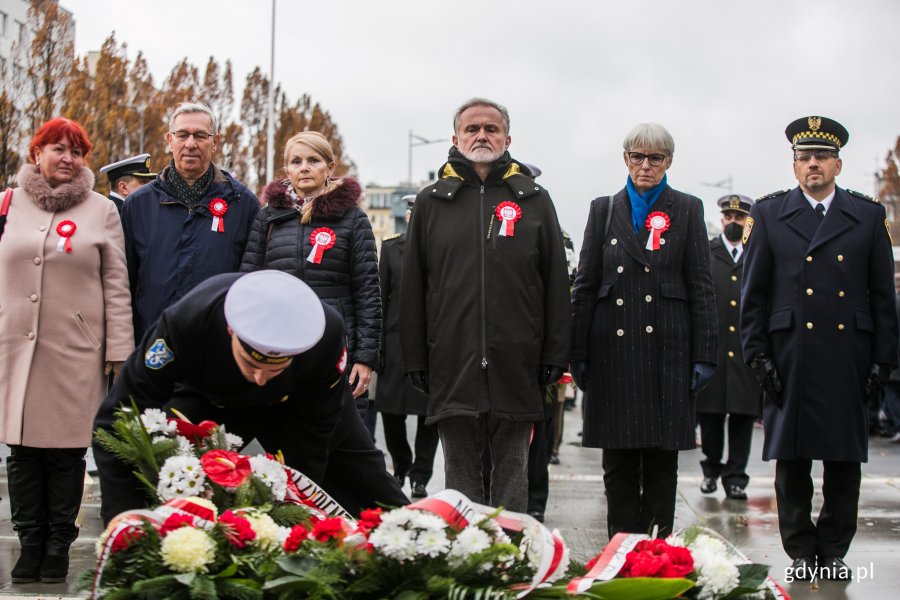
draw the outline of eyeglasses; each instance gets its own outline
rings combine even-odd
[[[205,142],[216,134],[202,131],[192,132],[181,130],[170,132],[179,142],[186,142],[192,136],[196,142]]]
[[[625,152],[630,162],[635,165],[642,165],[645,159],[648,159],[652,166],[660,166],[668,156],[663,154],[646,154],[635,152]]]
[[[798,162],[809,162],[811,158],[815,158],[818,163],[830,159],[837,158],[837,154],[835,151],[825,150],[820,151],[795,153],[794,160]]]

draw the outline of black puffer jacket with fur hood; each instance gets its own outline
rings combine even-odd
[[[349,364],[362,363],[374,369],[378,366],[382,327],[382,314],[375,240],[368,217],[360,207],[361,187],[355,179],[345,177],[330,184],[331,189],[313,199],[311,222],[301,224],[301,215],[294,207],[288,192],[289,183],[283,180],[273,181],[265,188],[262,199],[265,205],[257,215],[241,264],[242,273],[264,269],[276,269],[295,275],[309,285],[325,303],[333,307],[343,315],[346,331]],[[309,260],[314,248],[313,233],[323,228],[334,238],[334,245],[321,251],[321,262],[316,263]]]

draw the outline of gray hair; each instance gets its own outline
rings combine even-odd
[[[623,147],[626,152],[630,151],[635,147],[641,147],[657,149],[663,149],[670,155],[674,155],[674,140],[670,133],[661,125],[657,123],[640,123],[631,130],[626,136],[623,142]]]
[[[217,134],[219,130],[219,124],[218,119],[208,105],[198,102],[181,102],[176,108],[169,120],[169,130],[172,131],[174,127],[174,122],[178,115],[189,113],[203,113],[210,117],[212,128],[212,133]]]
[[[503,106],[495,102],[488,99],[477,97],[473,97],[458,108],[454,116],[453,123],[453,131],[457,131],[460,119],[463,112],[472,107],[477,106],[485,106],[493,108],[500,112],[502,118],[505,124],[506,132],[504,133],[509,134],[510,126],[510,119],[508,110]]]

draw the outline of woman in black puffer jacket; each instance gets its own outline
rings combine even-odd
[[[359,206],[362,188],[353,178],[331,179],[335,163],[332,147],[322,133],[306,131],[295,135],[287,142],[284,153],[284,168],[289,179],[272,181],[265,189],[262,198],[265,205],[257,215],[242,261],[241,272],[263,269],[277,269],[294,275],[308,284],[324,302],[340,312],[345,322],[350,382],[360,415],[364,420],[369,404],[367,391],[373,370],[378,364],[381,340],[382,318],[375,239],[366,213]],[[374,418],[367,425],[374,438]]]

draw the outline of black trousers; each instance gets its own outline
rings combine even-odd
[[[40,547],[53,550],[58,554],[65,554],[78,535],[76,520],[82,499],[85,468],[86,448],[36,448],[11,444],[7,466],[11,519],[14,530],[18,533],[21,547]]]
[[[561,407],[562,403],[555,402],[555,386],[550,386],[553,390],[552,404],[544,403],[545,422],[535,422],[528,457],[528,512],[545,512],[549,494],[549,459],[554,450],[554,433],[557,407]]]
[[[713,479],[721,478],[724,486],[735,485],[746,488],[750,480],[746,470],[750,453],[753,429],[756,417],[748,415],[727,414],[728,460],[722,464],[725,442],[726,414],[697,413],[696,417],[701,429],[702,450],[706,460],[700,461],[704,476]]]
[[[417,425],[414,443],[415,455],[407,440],[406,423],[407,415],[381,413],[386,445],[392,460],[394,475],[404,477],[408,475],[411,482],[427,485],[433,474],[433,465],[439,440],[438,427],[426,425],[424,415],[417,415]]]
[[[811,472],[812,460],[776,460],[775,488],[778,508],[780,534],[785,552],[792,558],[807,556],[831,556],[844,557],[856,532],[857,524],[861,474],[860,462],[823,461],[824,470],[822,492],[824,502],[815,525],[811,518],[813,487]]]
[[[618,532],[651,534],[654,526],[658,526],[657,536],[663,538],[670,534],[673,528],[677,485],[678,451],[655,448],[638,449],[603,449],[604,482],[608,505],[608,532],[610,539]]]

